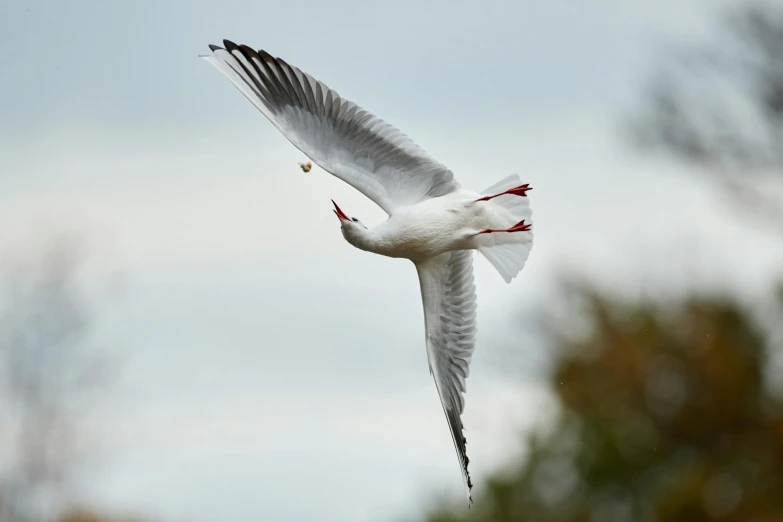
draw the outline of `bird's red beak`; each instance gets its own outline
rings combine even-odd
[[[350,219],[340,208],[332,199],[332,203],[333,203],[335,208],[334,211],[337,216],[340,220],[350,221]]]

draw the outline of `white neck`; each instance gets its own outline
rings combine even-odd
[[[379,242],[379,236],[371,230],[357,225],[345,225],[343,231],[343,235],[348,242],[359,249],[371,252],[378,252]]]

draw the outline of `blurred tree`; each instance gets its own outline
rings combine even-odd
[[[58,522],[142,522],[142,519],[138,518],[120,517],[112,516],[97,512],[93,510],[78,508],[79,509],[74,509],[62,515],[58,520]]]
[[[736,522],[783,522],[783,400],[772,393],[763,376],[769,339],[754,313],[728,299],[693,298],[682,303],[624,302],[576,284],[569,295],[583,313],[570,315],[570,324],[544,329],[558,356],[552,375],[552,387],[562,407],[554,428],[533,436],[525,460],[485,482],[470,513],[463,504],[437,507],[428,517],[429,522],[475,521],[480,522],[694,522],[718,520]]]
[[[644,110],[632,121],[637,144],[647,148],[663,150],[689,165],[698,167],[722,187],[729,196],[753,217],[760,218],[783,237],[783,4],[744,3],[728,13],[725,26],[717,35],[717,40],[701,45],[692,45],[657,70],[645,96]]]
[[[52,499],[64,493],[75,470],[85,434],[81,422],[83,409],[91,399],[97,397],[102,375],[102,359],[93,351],[89,336],[90,316],[79,275],[81,258],[73,242],[61,242],[51,245],[43,255],[24,256],[17,262],[8,264],[0,280],[0,521],[8,522],[48,520],[52,513],[47,514]]]

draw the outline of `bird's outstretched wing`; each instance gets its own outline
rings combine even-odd
[[[356,188],[391,215],[395,208],[412,205],[424,199],[444,195],[460,188],[450,170],[435,160],[403,133],[355,104],[339,96],[336,92],[297,68],[265,52],[224,40],[225,49],[211,44],[212,55],[202,56],[225,75],[278,129],[290,141],[319,166]]]
[[[468,469],[469,460],[466,453],[466,444],[461,417],[464,407],[465,382],[469,372],[469,366],[475,344],[476,322],[476,297],[472,262],[473,250],[446,252],[424,262],[416,264],[420,282],[425,316],[426,341],[429,366],[436,385],[457,453],[467,492],[469,502],[472,502],[471,495],[472,484]]]

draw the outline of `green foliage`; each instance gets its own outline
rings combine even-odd
[[[100,513],[92,510],[79,508],[70,511],[59,518],[58,522],[143,522],[142,519],[136,518],[129,518],[125,517],[121,518]]]
[[[589,327],[578,337],[559,334],[567,324],[550,330],[549,339],[558,356],[551,382],[563,408],[555,431],[530,438],[528,455],[515,470],[480,485],[474,509],[440,507],[428,517],[429,522],[485,521],[574,522],[693,522],[717,520],[741,522],[783,522],[783,402],[770,394],[763,375],[770,339],[757,323],[755,314],[726,299],[693,299],[680,303],[624,303],[584,288],[577,291]]]

